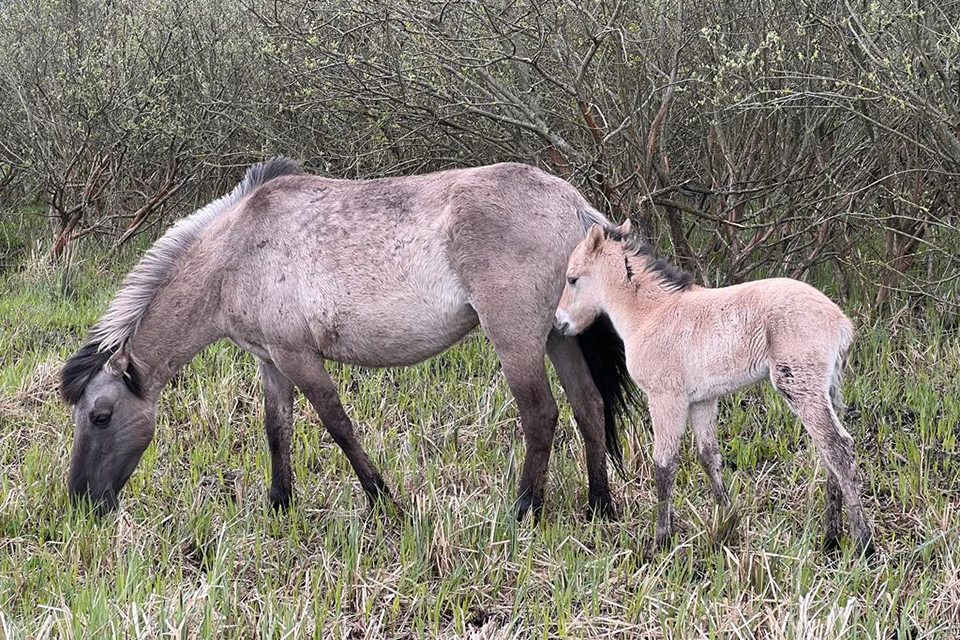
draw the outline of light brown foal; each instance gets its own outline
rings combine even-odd
[[[871,532],[863,514],[852,439],[837,417],[843,408],[840,387],[845,358],[853,339],[853,325],[840,308],[819,291],[802,282],[781,277],[714,289],[696,286],[689,275],[656,258],[647,244],[629,237],[629,222],[610,232],[595,224],[570,256],[566,283],[556,315],[556,326],[563,334],[576,335],[606,313],[625,344],[629,374],[647,395],[653,424],[655,480],[658,496],[656,543],[667,545],[673,532],[670,508],[681,437],[689,418],[702,465],[718,505],[726,512],[731,504],[721,476],[721,458],[715,430],[718,397],[768,377],[803,423],[821,455],[827,476],[825,545],[836,548],[842,529],[842,501],[846,504],[851,531],[858,551],[872,552]]]

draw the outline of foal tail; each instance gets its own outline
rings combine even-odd
[[[849,350],[853,342],[854,332],[852,324],[846,317],[840,328],[840,341],[830,380],[829,393],[832,406],[838,418],[842,418],[846,407],[842,394],[842,381],[848,358]]]

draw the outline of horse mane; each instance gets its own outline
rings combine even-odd
[[[61,393],[65,401],[73,405],[78,401],[89,379],[98,371],[125,340],[134,334],[158,290],[167,284],[176,267],[210,224],[244,197],[263,184],[277,177],[300,173],[299,164],[287,158],[276,157],[265,162],[250,166],[241,182],[228,194],[214,201],[178,222],[156,241],[124,279],[119,290],[98,322],[90,329],[85,346],[67,362],[61,373]],[[127,373],[128,386],[135,375],[135,368],[133,374]]]
[[[692,274],[658,257],[652,246],[638,236],[620,233],[613,228],[605,231],[607,237],[622,243],[624,251],[624,257],[628,278],[633,280],[633,271],[629,261],[629,257],[637,257],[641,259],[644,270],[653,275],[661,286],[671,292],[676,292],[688,290],[695,284]]]
[[[78,402],[91,378],[100,371],[116,351],[118,347],[102,349],[100,344],[95,342],[88,342],[73,356],[69,359],[62,369],[60,384],[60,393],[63,400],[70,405],[74,405]],[[122,378],[128,389],[139,397],[143,398],[142,378],[141,374],[131,359]]]

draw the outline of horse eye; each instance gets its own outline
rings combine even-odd
[[[579,278],[577,277],[569,277],[568,276],[567,281],[570,285],[575,285]]]
[[[107,413],[103,413],[93,416],[91,419],[92,424],[97,427],[102,428],[106,427],[109,423],[111,419],[111,414]]]

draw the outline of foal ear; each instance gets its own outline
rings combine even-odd
[[[628,217],[621,226],[616,229],[618,233],[623,236],[629,235],[632,230],[631,221]]]
[[[599,224],[594,224],[590,229],[587,235],[586,242],[586,249],[590,252],[596,252],[599,248],[604,239],[604,234],[603,230]]]

